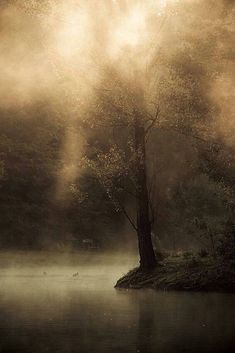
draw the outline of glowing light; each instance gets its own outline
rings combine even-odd
[[[138,50],[139,46],[143,44],[147,45],[148,41],[149,41],[151,36],[149,35],[148,22],[152,15],[157,14],[160,16],[163,14],[168,0],[148,0],[145,2],[141,2],[136,5],[129,6],[129,12],[121,12],[116,18],[112,26],[110,37],[110,51],[111,57],[115,57],[128,47],[133,51]]]
[[[139,6],[138,8],[132,9],[132,10],[129,15],[121,19],[114,33],[114,37],[113,39],[116,45],[116,47],[131,46],[135,46],[139,44],[144,38],[146,33],[145,27],[145,23],[146,17],[145,19],[145,14],[141,9]]]
[[[76,54],[80,51],[84,50],[87,45],[87,41],[90,33],[89,28],[89,23],[88,14],[83,11],[77,11],[75,12],[68,13],[63,16],[63,21],[56,32],[55,39],[56,43],[56,47],[59,54],[66,59],[71,57]]]

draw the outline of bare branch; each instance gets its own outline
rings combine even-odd
[[[135,230],[136,231],[137,231],[137,227],[134,222],[128,214],[124,206],[121,204],[119,200],[118,201],[119,205],[121,210],[132,226]]]
[[[109,193],[108,192],[108,196],[112,202],[113,202],[115,206],[116,205],[118,204],[118,206],[125,216],[131,225],[133,227],[135,231],[137,231],[137,227],[135,223],[128,214],[125,208],[118,198],[116,197],[118,196],[115,197]]]
[[[152,128],[155,124],[159,116],[160,110],[158,105],[157,110],[155,115],[156,116],[149,120],[150,121],[151,121],[150,125],[146,128],[145,133],[146,136],[148,133]]]
[[[174,127],[158,127],[158,129],[165,131],[173,132],[179,134],[179,135],[183,135],[190,138],[194,139],[207,144],[209,143],[208,140],[205,139],[199,136],[186,131],[180,130]],[[215,143],[214,142],[214,146],[217,146],[219,148],[220,145]]]

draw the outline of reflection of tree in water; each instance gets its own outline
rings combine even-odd
[[[137,352],[142,353],[153,353],[152,346],[152,341],[154,326],[154,312],[151,306],[148,305],[145,301],[140,298],[139,303],[139,317],[137,331],[137,338],[136,342],[137,346]]]

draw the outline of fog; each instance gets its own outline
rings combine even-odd
[[[189,264],[189,274],[199,262],[204,270],[199,277],[218,267],[218,278],[225,270],[235,243],[227,243],[234,231],[235,118],[233,112],[234,93],[233,82],[233,0],[1,0],[0,5],[0,237],[0,352],[119,353],[154,352],[221,353],[232,352],[234,345],[234,295],[218,293],[196,293],[114,289],[115,282],[131,269],[139,266],[137,196],[140,186],[136,180],[136,161],[143,162],[143,156],[135,145],[138,117],[142,129],[146,164],[147,221],[151,223],[149,236],[159,244],[152,250],[163,269],[165,258]]]
[[[96,228],[102,235],[109,224],[108,234],[112,234],[114,244],[120,238],[134,248],[135,236],[125,219],[112,214],[97,227],[97,213],[105,203],[101,196],[101,191],[93,187],[84,156],[95,155],[113,145],[123,144],[125,154],[129,146],[124,140],[128,138],[128,129],[108,129],[105,124],[130,122],[136,109],[140,111],[146,121],[155,115],[158,106],[160,113],[156,128],[148,140],[147,160],[150,179],[155,179],[153,196],[158,220],[158,228],[167,230],[169,214],[168,207],[175,189],[201,174],[203,161],[201,149],[210,150],[211,146],[219,146],[219,152],[215,157],[215,163],[223,164],[225,173],[232,181],[235,121],[232,112],[234,95],[232,71],[233,61],[232,25],[233,7],[231,1],[163,0],[103,0],[94,6],[94,1],[72,0],[16,1],[1,1],[0,10],[0,60],[1,70],[0,93],[0,121],[1,125],[0,186],[4,192],[2,203],[7,224],[2,226],[3,232],[9,232],[2,244],[10,244],[40,247],[68,242],[81,231],[80,217],[88,226],[87,234],[78,237],[91,238]],[[129,198],[125,200],[131,215],[135,209],[133,199]],[[25,235],[39,233],[33,241]],[[101,215],[111,212],[111,206],[107,208]],[[224,224],[224,215],[218,222]],[[95,194],[91,201],[89,192]],[[44,240],[35,245],[39,238]],[[96,211],[92,210],[96,201]],[[195,243],[189,239],[186,243]],[[198,137],[196,141],[191,135]],[[27,196],[29,200],[22,201]]]
[[[165,104],[164,99],[161,104],[161,87],[156,84],[166,72],[161,63],[157,64],[152,82],[146,81],[146,72],[154,59],[167,51],[167,56],[174,56],[180,45],[182,34],[200,40],[212,34],[213,28],[209,24],[213,20],[217,21],[214,27],[223,28],[224,33],[214,38],[215,42],[207,54],[200,53],[202,64],[208,72],[215,66],[216,56],[222,55],[218,75],[214,81],[204,85],[205,94],[213,100],[214,104],[213,112],[214,116],[212,123],[206,127],[198,124],[197,128],[206,136],[213,137],[218,134],[230,147],[234,147],[234,120],[231,114],[233,96],[232,77],[230,73],[232,62],[229,52],[233,44],[228,34],[231,27],[231,15],[224,13],[224,17],[217,19],[223,5],[222,1],[216,2],[215,8],[213,1],[204,2],[201,8],[197,7],[199,0],[181,1],[158,1],[154,0],[142,1],[102,1],[95,7],[93,1],[55,1],[50,0],[41,2],[29,1],[3,1],[1,6],[0,61],[1,69],[0,102],[1,109],[24,110],[26,106],[45,101],[55,107],[55,114],[64,115],[68,125],[62,148],[62,154],[66,154],[58,183],[58,195],[63,194],[64,185],[72,182],[79,171],[75,166],[79,157],[78,149],[82,149],[84,137],[75,136],[73,131],[77,120],[82,120],[87,117],[87,110],[97,92],[100,87],[106,67],[115,67],[121,76],[129,81],[134,74],[136,85],[143,85],[147,101],[155,100],[160,106]],[[186,15],[193,12],[196,19],[203,14],[203,18],[208,13],[208,28],[191,27],[191,18]],[[153,97],[152,92],[155,86],[157,90],[157,97]],[[154,111],[154,106],[148,105],[148,111]],[[172,83],[168,81],[168,90]],[[227,6],[229,11],[230,2]]]
[[[75,254],[48,253],[38,254],[27,252],[8,253],[1,253],[0,288],[1,331],[0,338],[0,350],[14,352],[38,352],[55,351],[63,353],[78,351],[82,353],[93,351],[98,353],[103,352],[156,352],[156,350],[171,352],[186,350],[191,353],[201,352],[212,353],[226,352],[232,349],[234,342],[234,319],[231,308],[234,304],[234,295],[230,294],[209,293],[186,293],[122,290],[114,290],[113,283],[129,268],[136,264],[136,259],[127,254],[102,254],[98,255],[85,253]]]

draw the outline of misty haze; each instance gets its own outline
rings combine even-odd
[[[231,353],[235,348],[235,158],[234,72],[234,0],[1,0],[0,5],[0,305],[0,353],[56,353]]]

